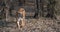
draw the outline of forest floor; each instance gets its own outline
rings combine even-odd
[[[26,24],[22,29],[22,30],[17,28],[16,22],[12,21],[11,22],[7,21],[4,21],[0,20],[0,32],[60,32],[60,19],[59,21],[60,17],[59,15],[58,20],[47,18],[42,18],[42,17],[38,19],[26,19]]]

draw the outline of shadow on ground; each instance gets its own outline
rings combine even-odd
[[[4,21],[0,21],[0,27],[11,27],[15,24],[17,23],[15,22],[11,21],[13,22]]]

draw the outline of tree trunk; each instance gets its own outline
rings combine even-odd
[[[37,10],[35,12],[34,18],[38,18],[39,9],[38,0],[36,0],[36,6]]]
[[[55,11],[55,7],[54,9],[55,5],[55,0],[48,0],[49,2],[47,6],[48,15],[47,13],[46,17],[55,18],[56,20],[56,17],[54,13]]]

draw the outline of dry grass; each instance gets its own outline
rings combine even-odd
[[[38,19],[26,19],[26,26],[23,27],[22,30],[19,30],[17,27],[15,22],[11,23],[13,22],[8,22],[10,23],[7,22],[4,24],[8,23],[6,24],[8,25],[0,28],[0,32],[60,32],[59,28],[60,30],[60,24],[58,25],[57,21],[59,20],[55,20],[48,18],[40,18]],[[58,16],[58,18],[59,18],[59,17]]]

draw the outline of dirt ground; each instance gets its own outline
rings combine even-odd
[[[48,18],[44,18],[34,19],[26,19],[26,25],[21,29],[17,28],[16,22],[12,21],[11,22],[7,21],[0,20],[0,32],[60,32],[60,21],[58,16],[58,20]]]

